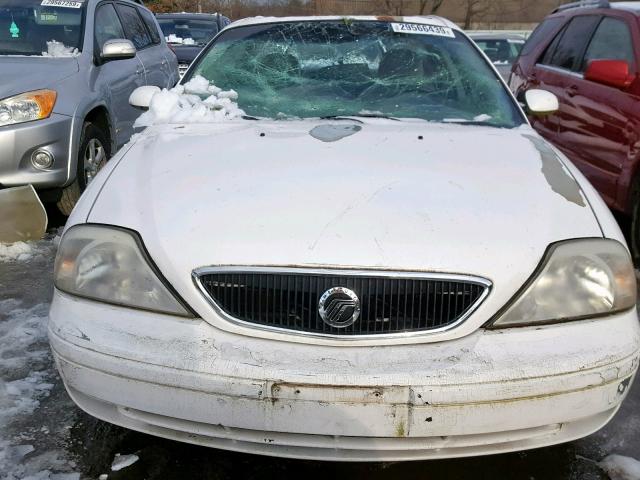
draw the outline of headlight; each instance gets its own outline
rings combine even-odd
[[[56,101],[57,93],[51,90],[37,90],[0,100],[0,126],[3,126],[47,118],[50,116]]]
[[[617,241],[602,239],[583,239],[557,243],[551,246],[540,269],[524,289],[491,326],[496,327],[505,327],[573,320],[610,314],[634,307],[636,302],[636,281],[631,259],[625,247]]]
[[[137,234],[125,229],[95,225],[79,225],[71,228],[64,234],[56,258],[54,272],[54,283],[57,289],[70,294],[108,303],[158,312],[189,317],[193,316],[188,309],[162,280],[160,274],[152,263]]]

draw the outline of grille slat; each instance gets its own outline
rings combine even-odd
[[[233,319],[261,326],[293,331],[344,336],[377,335],[438,329],[452,325],[477,305],[488,289],[488,285],[476,279],[437,277],[432,278],[427,275],[396,274],[388,276],[360,274],[354,275],[344,274],[277,271],[255,272],[235,271],[229,272],[219,271],[199,273],[199,283],[219,309]],[[359,319],[352,325],[342,328],[331,326],[324,322],[318,311],[318,303],[324,292],[333,287],[343,287],[354,291],[360,300],[361,313]]]

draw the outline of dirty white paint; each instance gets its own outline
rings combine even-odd
[[[526,328],[497,331],[480,330],[459,340],[430,344],[368,347],[307,345],[244,337],[219,330],[200,320],[188,320],[98,304],[55,293],[51,312],[50,341],[71,396],[87,411],[99,417],[130,428],[195,443],[252,452],[308,458],[359,460],[389,460],[444,457],[507,451],[546,445],[581,437],[601,427],[613,415],[624,398],[638,364],[639,325],[634,311],[600,320],[560,324],[543,328]]]
[[[219,319],[190,279],[193,268],[212,265],[251,265],[350,266],[415,271],[436,271],[476,275],[494,282],[491,294],[468,321],[456,329],[434,336],[433,342],[466,336],[488,321],[518,291],[536,268],[549,244],[563,239],[603,236],[593,209],[573,202],[555,192],[541,171],[541,155],[524,135],[537,135],[528,126],[512,130],[362,118],[361,122],[314,120],[277,122],[240,120],[208,125],[163,125],[147,128],[115,170],[94,203],[91,197],[79,204],[86,217],[74,216],[71,220],[121,225],[138,231],[163,274],[201,317],[222,329],[286,339],[276,333],[260,333]],[[357,126],[360,130],[331,142],[320,141],[309,133],[315,129],[334,125]],[[184,248],[187,231],[189,248]]]
[[[481,328],[499,312],[535,271],[549,244],[566,239],[603,236],[624,241],[611,216],[590,185],[560,153],[542,148],[543,142],[529,126],[511,129],[378,119],[254,121],[233,118],[220,124],[151,125],[101,172],[80,201],[67,226],[88,222],[117,225],[138,231],[160,272],[201,318],[186,319],[100,304],[55,292],[49,322],[51,345],[70,395],[85,410],[102,419],[137,430],[189,442],[249,452],[304,458],[355,460],[397,460],[497,453],[554,444],[587,435],[604,425],[619,408],[639,364],[640,326],[635,310],[595,320],[491,331]],[[431,335],[344,341],[292,336],[231,324],[213,310],[190,279],[194,268],[220,265],[330,267],[468,274],[490,279],[493,289],[479,308],[460,327]]]

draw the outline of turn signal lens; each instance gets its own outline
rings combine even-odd
[[[52,90],[36,90],[11,97],[0,101],[0,126],[15,124],[48,118],[52,113],[57,97],[57,93]]]

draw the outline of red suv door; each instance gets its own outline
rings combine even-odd
[[[639,154],[640,118],[640,100],[631,88],[622,89],[587,80],[582,76],[590,61],[599,59],[624,60],[629,64],[630,72],[635,75],[637,71],[639,38],[636,24],[628,20],[638,21],[634,15],[627,16],[624,12],[613,11],[601,19],[588,43],[585,52],[572,74],[568,75],[561,102],[560,127],[555,141],[560,149],[575,163],[601,194],[609,206],[620,211],[626,210],[628,186],[631,176],[631,170]],[[626,187],[618,182],[627,182]]]
[[[600,19],[600,16],[587,14],[576,16],[569,20],[563,29],[559,31],[540,57],[529,73],[530,79],[529,88],[540,88],[554,93],[559,98],[560,108],[556,114],[541,118],[532,118],[532,126],[547,139],[557,145],[561,144],[559,136],[572,115],[571,108],[568,102],[568,88],[573,82],[586,45],[585,39],[590,37]]]

